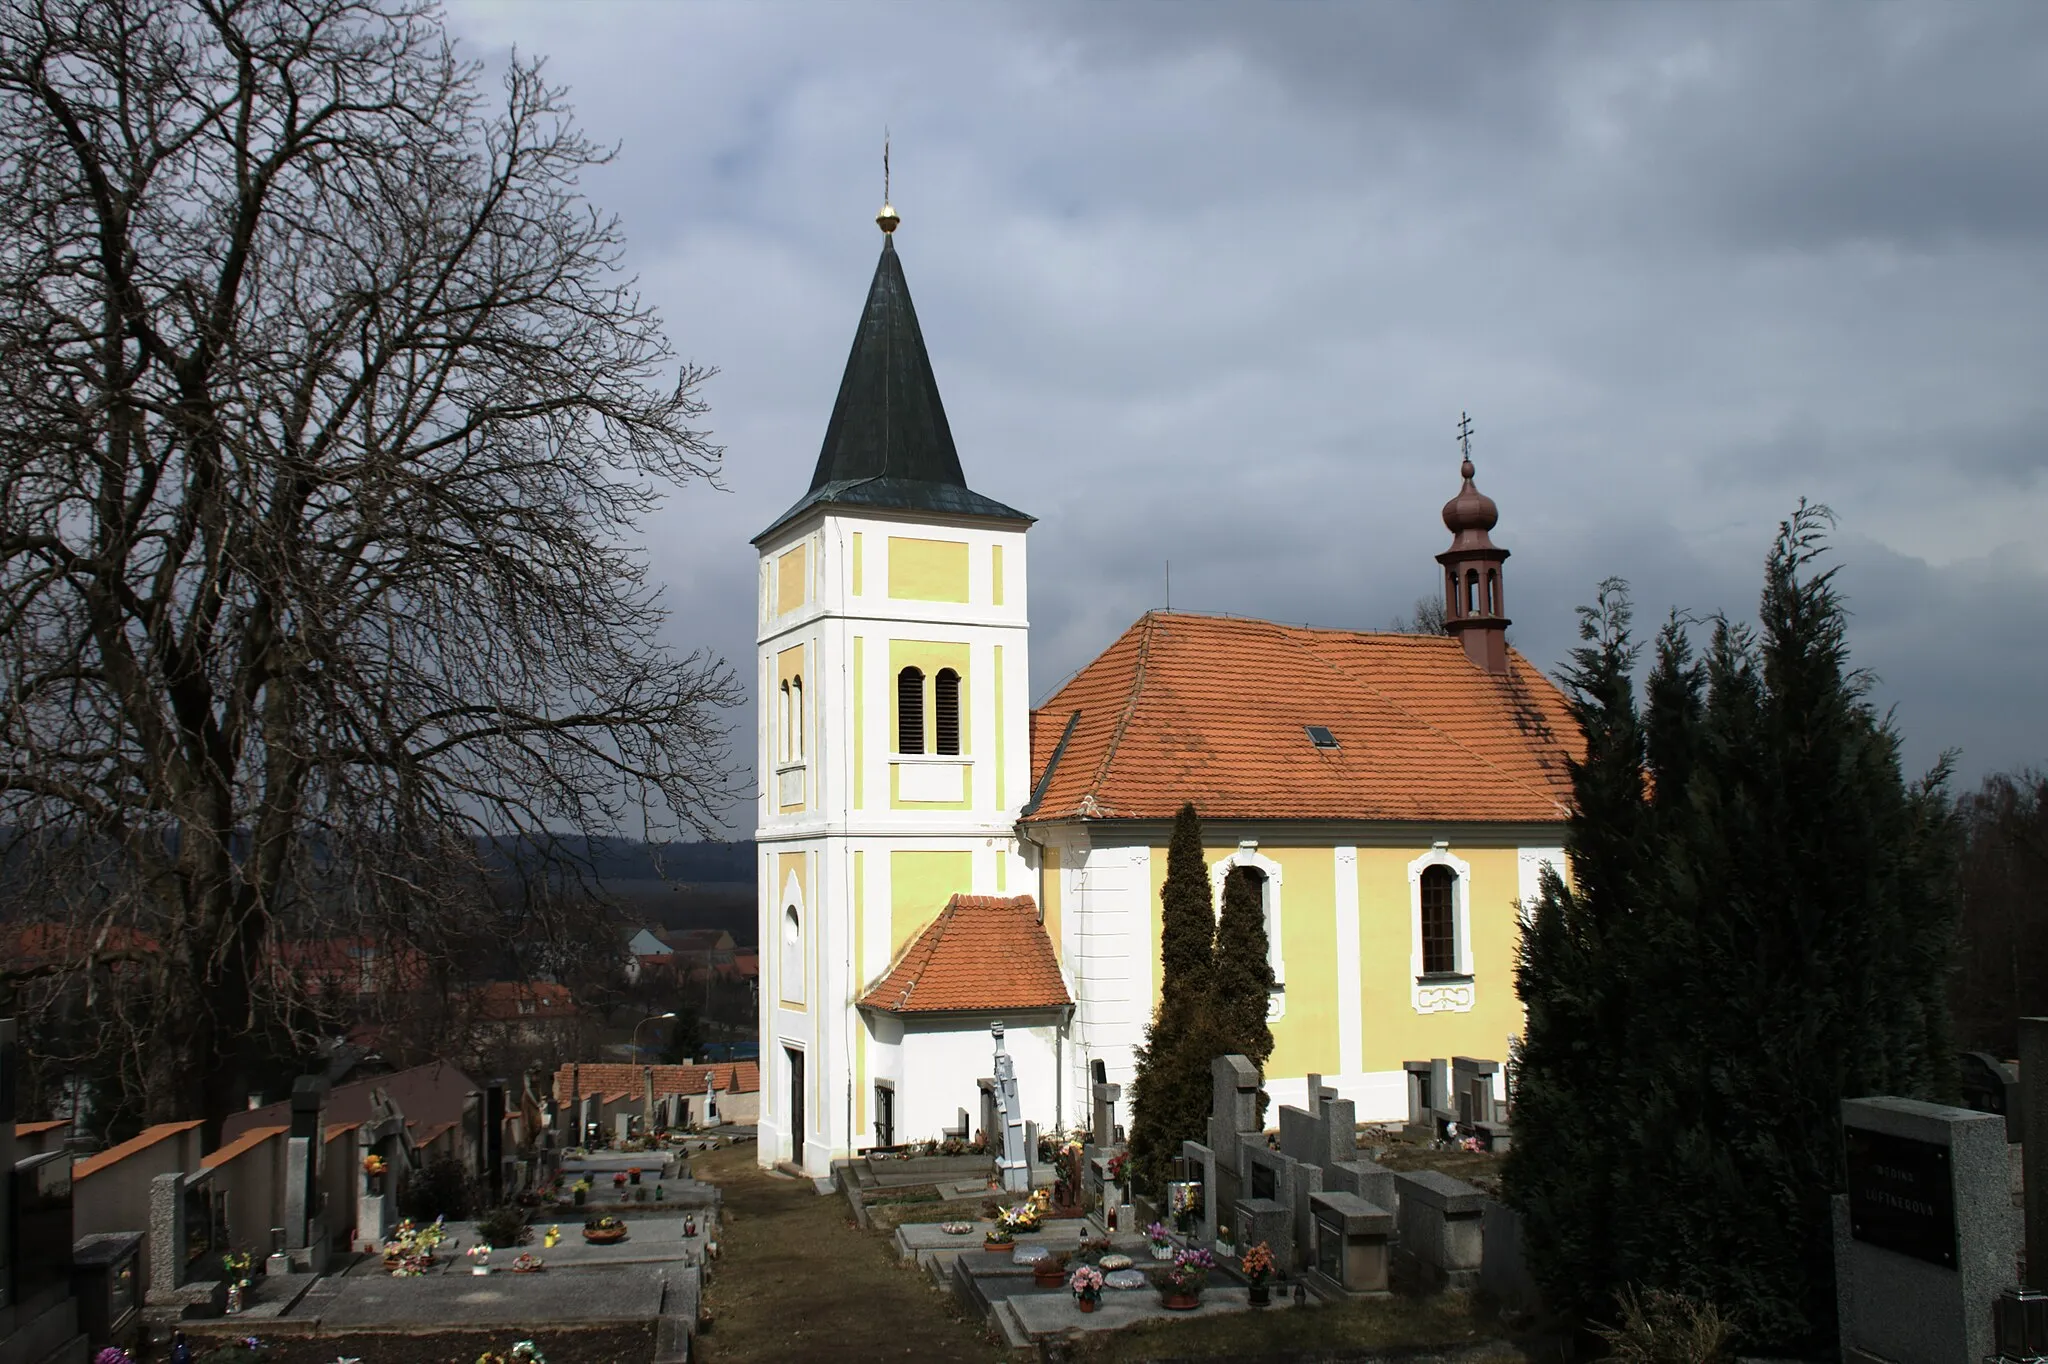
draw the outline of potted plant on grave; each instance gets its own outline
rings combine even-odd
[[[572,1189],[572,1205],[581,1206],[585,1204],[592,1187],[590,1179],[586,1176],[576,1182]]]
[[[626,1239],[628,1232],[627,1224],[618,1218],[608,1215],[587,1219],[583,1233],[584,1239],[591,1244],[605,1245],[614,1244]]]
[[[1226,1257],[1236,1255],[1236,1250],[1234,1242],[1231,1238],[1230,1229],[1225,1225],[1219,1225],[1217,1229],[1215,1249],[1216,1254]]]
[[[616,1172],[613,1176],[613,1182],[616,1193],[622,1192],[627,1182],[627,1175],[623,1172]]]
[[[1106,1165],[1106,1172],[1113,1191],[1114,1204],[1119,1206],[1129,1202],[1126,1190],[1130,1158],[1128,1149],[1119,1149],[1109,1159]]]
[[[1163,1308],[1179,1311],[1192,1310],[1199,1306],[1200,1296],[1215,1265],[1215,1261],[1208,1251],[1197,1247],[1183,1249],[1175,1254],[1169,1268],[1157,1274],[1154,1281],[1161,1293]]]
[[[473,1275],[487,1275],[492,1272],[490,1262],[492,1251],[488,1244],[469,1247],[464,1253],[471,1262],[471,1271]]]
[[[1200,1215],[1202,1206],[1199,1186],[1192,1183],[1178,1183],[1171,1187],[1171,1209],[1177,1229],[1184,1235],[1189,1234]]]
[[[1270,1303],[1270,1282],[1276,1272],[1276,1264],[1268,1243],[1262,1241],[1249,1249],[1242,1258],[1240,1266],[1249,1286],[1249,1304],[1254,1307],[1265,1307]]]
[[[633,1185],[638,1186],[641,1182],[642,1168],[637,1166],[628,1168],[627,1175],[629,1182]]]
[[[1169,1233],[1164,1224],[1155,1220],[1145,1229],[1145,1236],[1149,1244],[1154,1259],[1163,1262],[1171,1259],[1173,1253]]]
[[[1100,1269],[1089,1265],[1082,1265],[1074,1270],[1069,1286],[1074,1295],[1079,1310],[1087,1314],[1095,1311],[1100,1300],[1104,1285],[1104,1278]]]
[[[991,1251],[1009,1251],[1014,1243],[1014,1234],[1008,1225],[999,1219],[985,1236],[985,1249]]]
[[[1066,1269],[1072,1258],[1068,1253],[1056,1252],[1046,1255],[1034,1262],[1033,1267],[1034,1282],[1037,1286],[1056,1288],[1062,1286],[1066,1278]]]
[[[253,1266],[253,1256],[246,1251],[226,1253],[221,1259],[228,1283],[226,1312],[236,1314],[243,1310],[246,1294],[252,1285],[251,1274]]]

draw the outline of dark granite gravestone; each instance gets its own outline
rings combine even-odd
[[[15,1310],[24,1320],[69,1297],[73,1246],[71,1156],[68,1151],[58,1150],[27,1157],[13,1167],[11,1181],[11,1248]]]
[[[294,1083],[286,1160],[285,1217],[283,1244],[278,1251],[307,1250],[310,1269],[324,1268],[325,1235],[320,1216],[323,1199],[320,1176],[321,1157],[325,1149],[324,1128],[327,1082],[319,1076],[300,1076]]]
[[[95,1348],[113,1346],[132,1350],[139,1335],[143,1302],[140,1260],[143,1235],[139,1232],[93,1234],[79,1239],[74,1243],[72,1280],[78,1304],[79,1326]]]
[[[1989,1053],[1972,1051],[1958,1053],[1958,1077],[1963,1107],[1977,1111],[1998,1114],[2006,1118],[2008,1142],[2023,1143],[2023,1116],[2019,1098],[2019,1081],[2015,1069]]]

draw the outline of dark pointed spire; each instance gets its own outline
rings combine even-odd
[[[833,503],[1025,521],[1033,518],[968,489],[893,239],[897,216],[886,204],[878,220],[886,236],[807,495],[755,539],[759,541],[815,504]]]
[[[876,477],[901,478],[965,487],[964,477],[893,238],[886,236],[810,487],[814,491],[832,482]]]

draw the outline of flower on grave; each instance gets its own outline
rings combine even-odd
[[[534,1341],[525,1340],[516,1343],[512,1349],[510,1357],[513,1364],[546,1364],[544,1356]]]
[[[1012,1229],[1006,1222],[999,1220],[987,1234],[987,1240],[996,1244],[1004,1244],[1014,1240],[1014,1235]]]
[[[1069,1283],[1070,1288],[1077,1300],[1093,1302],[1099,1299],[1104,1287],[1104,1278],[1101,1270],[1093,1266],[1083,1265],[1074,1270]]]
[[[488,1244],[469,1247],[465,1253],[470,1259],[481,1265],[488,1265],[492,1249]]]
[[[1176,1253],[1166,1275],[1167,1281],[1175,1292],[1198,1296],[1217,1263],[1208,1251],[1200,1248],[1187,1248]]]
[[[1169,1233],[1164,1224],[1158,1221],[1154,1221],[1145,1228],[1145,1235],[1148,1241],[1155,1247],[1163,1247],[1169,1243]]]
[[[627,1181],[627,1175],[623,1172],[616,1172],[613,1177],[613,1182],[616,1187],[623,1187]]]
[[[374,1153],[364,1156],[363,1167],[365,1174],[372,1176],[379,1176],[385,1174],[388,1168],[385,1158]]]
[[[1040,1206],[1035,1202],[1028,1202],[1015,1205],[998,1213],[999,1225],[1012,1232],[1036,1228],[1042,1215]]]
[[[1130,1157],[1127,1149],[1121,1149],[1111,1156],[1106,1165],[1107,1174],[1111,1180],[1120,1186],[1124,1182],[1128,1169]]]
[[[559,1224],[549,1226],[544,1236],[544,1248],[551,1249],[558,1243],[561,1234]]]
[[[1467,1152],[1480,1152],[1484,1149],[1479,1137],[1463,1137],[1459,1142],[1460,1149]]]
[[[1241,1261],[1241,1268],[1248,1281],[1254,1285],[1262,1284],[1274,1274],[1276,1266],[1269,1244],[1262,1241],[1246,1252]]]
[[[242,1288],[251,1287],[249,1276],[253,1266],[252,1255],[247,1252],[233,1252],[223,1255],[222,1260],[223,1267],[229,1280]]]
[[[101,1350],[94,1356],[93,1364],[135,1364],[131,1356],[124,1350],[112,1345]]]
[[[544,1268],[544,1262],[538,1257],[530,1253],[521,1253],[514,1261],[511,1267],[516,1272],[533,1272]]]

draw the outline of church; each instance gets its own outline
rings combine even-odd
[[[1558,688],[1506,643],[1505,550],[1491,540],[1499,510],[1476,486],[1468,448],[1457,492],[1443,508],[1445,635],[1350,632],[1166,611],[1147,612],[1035,712],[1029,707],[1028,514],[969,489],[894,243],[897,214],[882,208],[883,247],[808,490],[757,537],[761,1104],[758,1160],[819,1174],[862,1149],[993,1129],[993,1024],[1001,1023],[1025,1115],[1045,1130],[1085,1125],[1094,1080],[1127,1084],[1159,990],[1160,892],[1174,813],[1191,800],[1201,815],[1213,888],[1236,866],[1252,869],[1262,889],[1274,978],[1267,1088],[1276,1103],[1305,1104],[1308,1075],[1356,1102],[1361,1121],[1406,1115],[1405,1061],[1456,1055],[1504,1061],[1524,1018],[1512,980],[1521,906],[1533,901],[1545,862],[1560,869],[1576,730]]]

